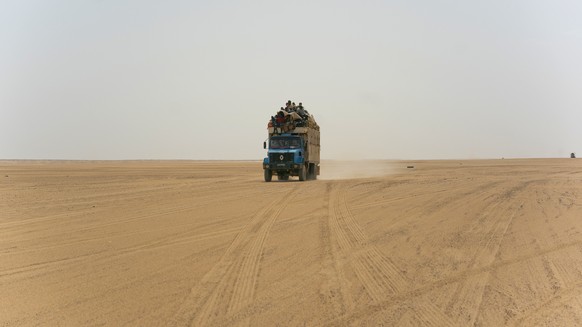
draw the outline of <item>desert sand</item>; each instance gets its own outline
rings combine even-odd
[[[582,161],[575,159],[532,159],[526,160],[323,162],[319,181],[263,182],[260,162],[128,161],[0,161],[0,326],[342,326],[346,325],[453,326],[565,326],[582,325],[582,199]]]

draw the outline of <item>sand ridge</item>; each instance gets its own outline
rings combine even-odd
[[[582,205],[578,197],[582,192],[582,163],[577,159],[498,160],[389,162],[376,161],[365,166],[345,169],[337,162],[327,162],[331,173],[317,181],[263,182],[260,162],[131,161],[125,162],[0,161],[0,322],[0,326],[64,325],[196,326],[269,325],[402,325],[421,326],[578,325],[582,320]]]

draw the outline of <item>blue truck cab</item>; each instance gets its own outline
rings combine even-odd
[[[287,180],[292,176],[298,176],[300,181],[311,180],[315,180],[320,171],[319,166],[319,154],[320,150],[319,141],[319,129],[307,127],[297,127],[290,131],[280,132],[276,128],[270,127],[268,140],[264,144],[264,148],[267,149],[267,156],[263,159],[264,178],[266,182],[270,182],[273,175],[277,175],[278,180]]]

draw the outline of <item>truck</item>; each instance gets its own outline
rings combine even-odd
[[[284,123],[277,123],[272,116],[272,120],[268,125],[268,138],[263,144],[263,148],[267,150],[267,155],[263,161],[264,178],[265,182],[271,182],[273,175],[277,175],[278,180],[283,181],[289,180],[290,176],[298,176],[300,181],[315,180],[320,173],[320,129],[312,115],[305,116],[301,119],[294,115],[298,120],[289,120]]]

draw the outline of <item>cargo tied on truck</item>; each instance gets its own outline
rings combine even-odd
[[[263,159],[264,180],[269,183],[272,179],[273,175],[277,175],[278,180],[288,180],[292,176],[298,176],[300,181],[311,180],[315,180],[320,173],[320,129],[313,116],[303,107],[301,103],[297,106],[289,100],[286,107],[282,107],[274,117],[273,115],[267,125],[268,133],[268,138],[263,145],[264,149],[267,149],[267,156]]]

